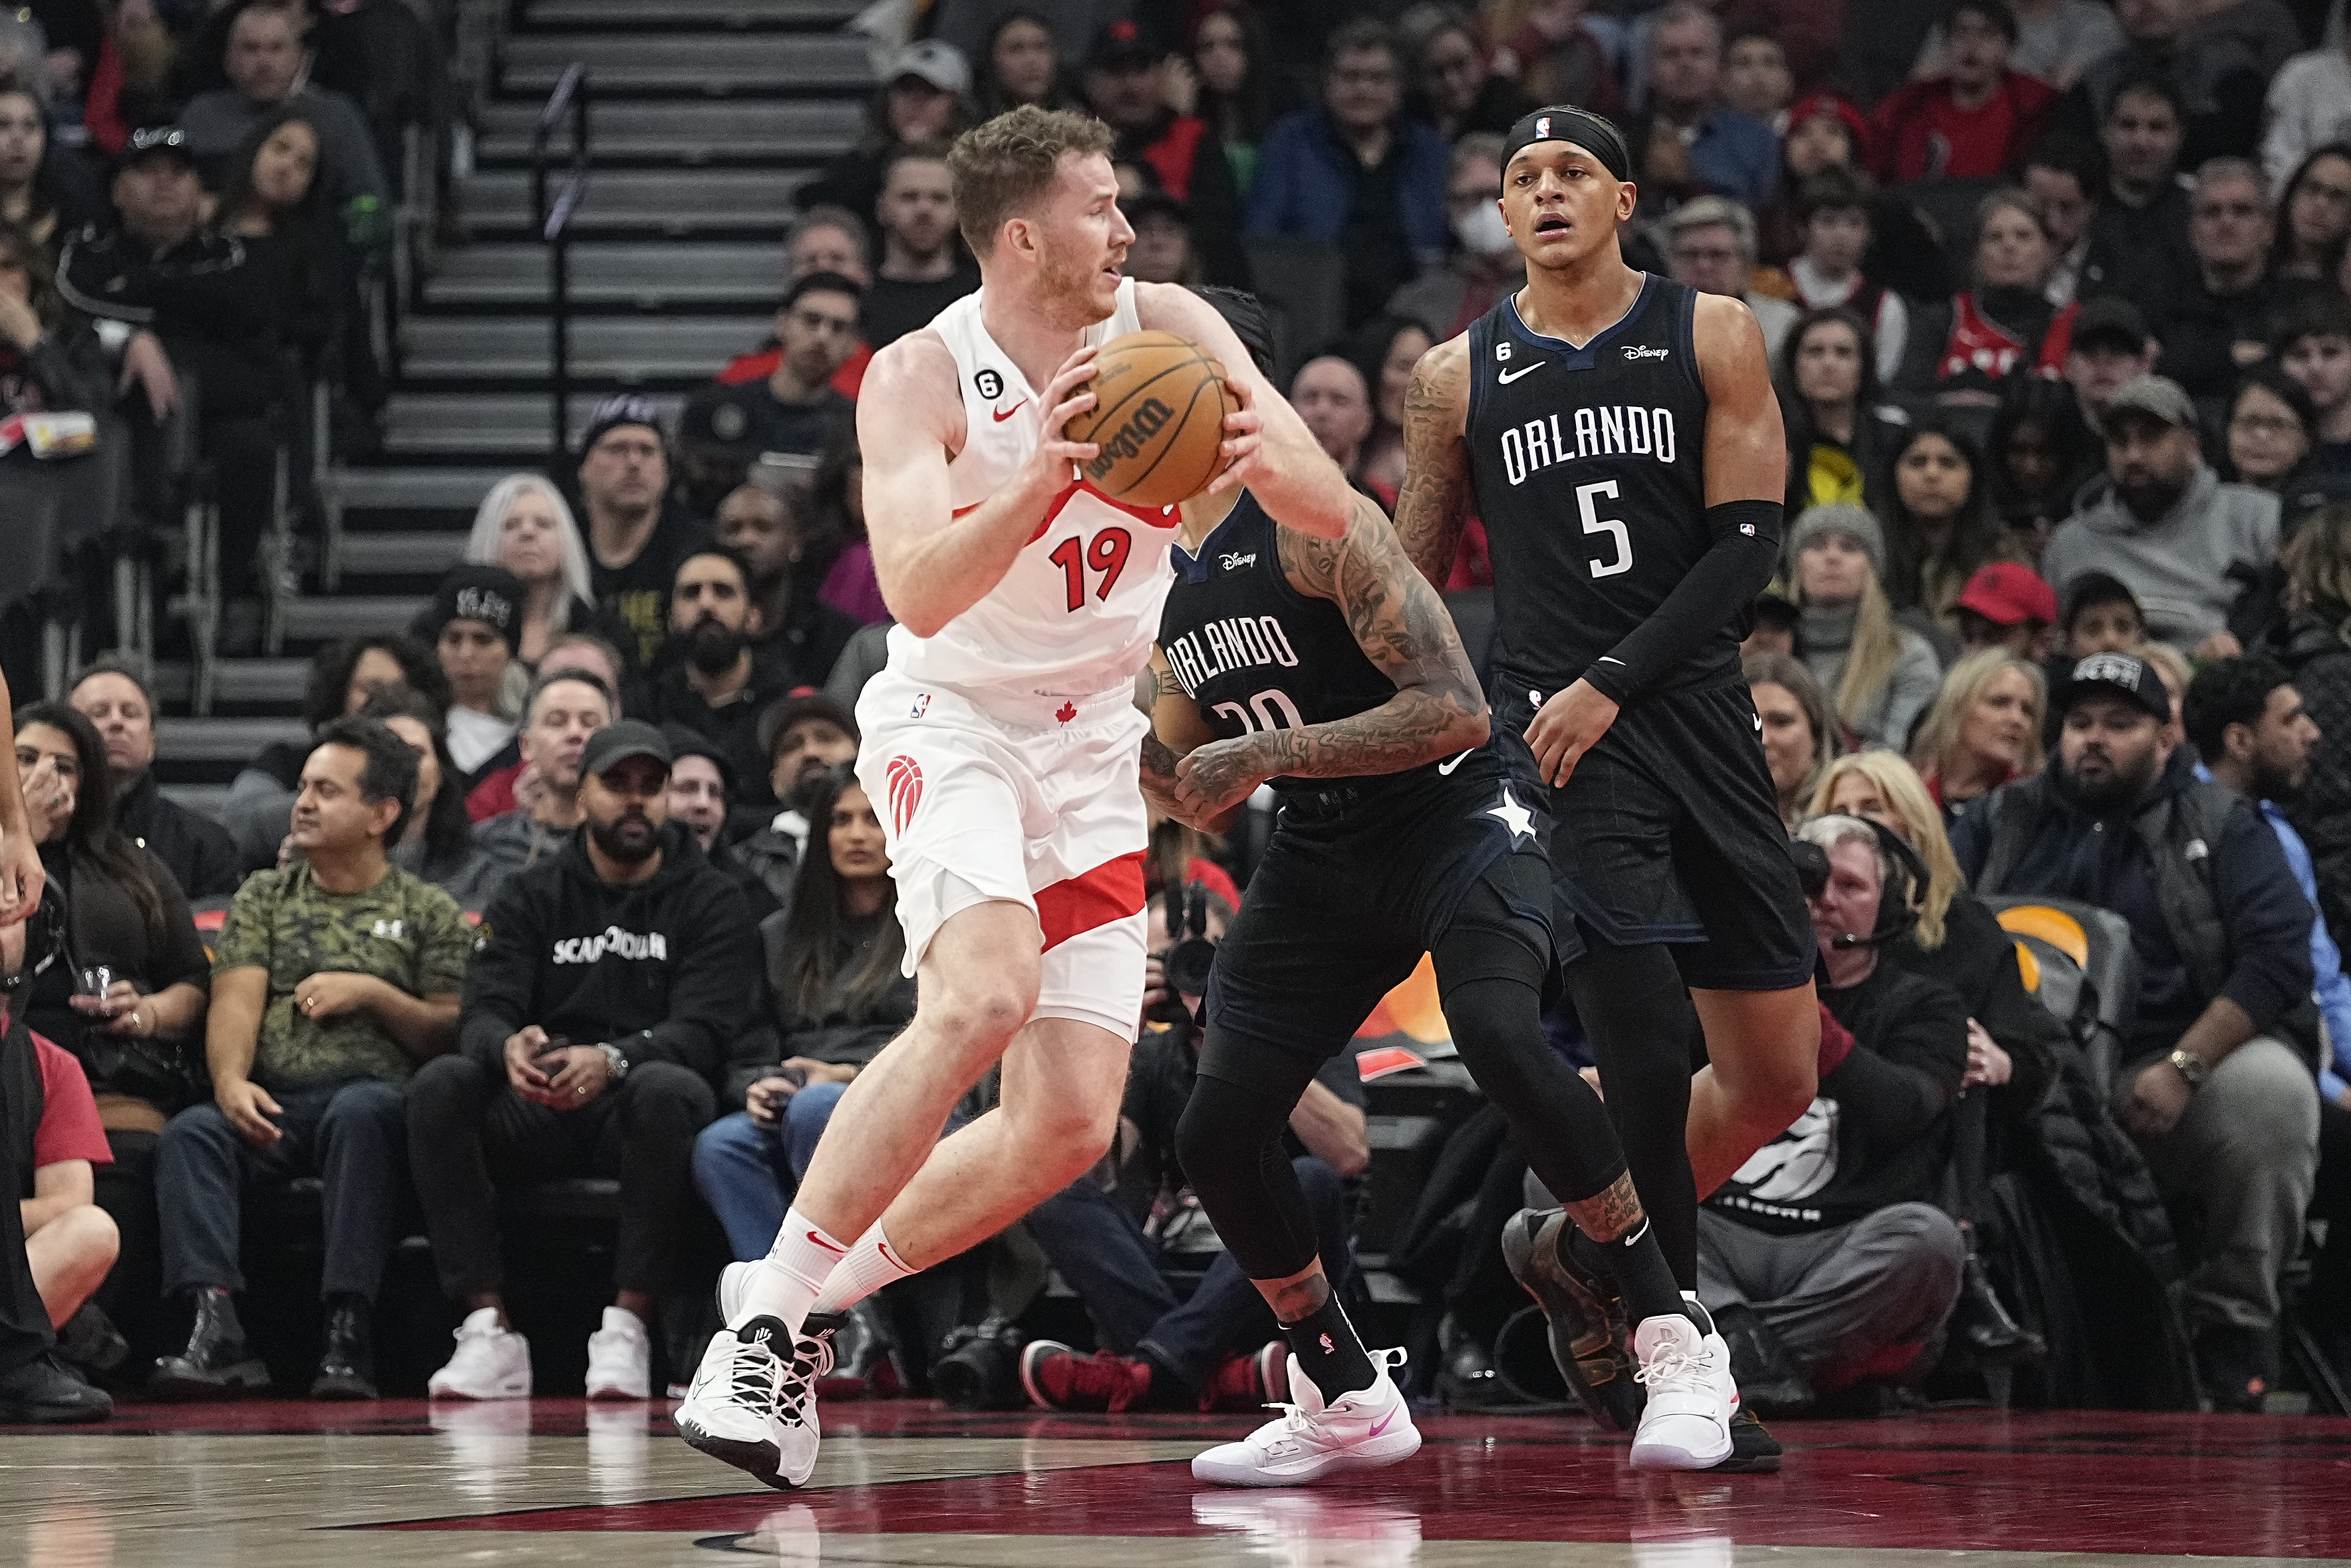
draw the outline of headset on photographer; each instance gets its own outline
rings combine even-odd
[[[1840,949],[1884,946],[1911,934],[1921,917],[1920,903],[1929,881],[1928,870],[1914,847],[1896,831],[1871,819],[1854,816],[1873,832],[1887,875],[1880,894],[1876,923],[1868,936],[1844,933],[1832,939],[1831,946]],[[1790,844],[1802,889],[1808,897],[1818,896],[1825,888],[1830,872],[1826,848],[1798,838]]]

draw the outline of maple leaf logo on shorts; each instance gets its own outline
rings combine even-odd
[[[1071,722],[1076,716],[1077,711],[1073,702],[1066,701],[1056,712],[1055,716],[1058,721],[1065,725]]]

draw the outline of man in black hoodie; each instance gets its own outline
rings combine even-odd
[[[530,1393],[528,1344],[505,1322],[494,1186],[496,1180],[594,1173],[620,1178],[621,1209],[614,1267],[617,1297],[589,1344],[589,1397],[648,1397],[653,1301],[669,1281],[690,1201],[689,1164],[695,1134],[714,1114],[713,1085],[760,967],[755,929],[742,893],[706,861],[686,828],[668,821],[669,744],[651,725],[624,720],[596,732],[581,756],[581,824],[566,848],[513,873],[483,919],[464,998],[458,1052],[431,1063],[410,1085],[411,1155],[444,1288],[468,1309],[453,1360],[429,1381],[434,1396],[519,1397]]]
[[[2187,748],[2170,744],[2171,699],[2150,664],[2126,653],[2084,658],[2055,694],[2063,717],[2058,764],[2046,775],[2005,785],[1958,820],[1951,847],[1978,895],[2029,894],[2074,898],[2116,912],[2129,924],[2140,971],[2137,1007],[2113,1092],[2116,1118],[2141,1145],[2174,1216],[2184,1218],[2193,1264],[2185,1292],[2199,1377],[2220,1409],[2256,1409],[2278,1374],[2277,1275],[2297,1249],[2314,1183],[2319,1116],[2313,1055],[2311,906],[2303,896],[2273,832],[2252,806],[2217,785],[2198,783]]]

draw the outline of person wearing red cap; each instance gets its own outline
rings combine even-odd
[[[1964,647],[1969,653],[1995,647],[2020,657],[2037,661],[2046,653],[2059,610],[2053,589],[2031,568],[2014,561],[1994,561],[1979,568],[1969,579],[1954,605]]]

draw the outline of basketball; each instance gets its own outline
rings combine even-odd
[[[1196,344],[1172,332],[1152,330],[1128,334],[1102,346],[1096,359],[1097,375],[1086,387],[1097,395],[1096,406],[1070,419],[1064,430],[1069,440],[1100,444],[1101,452],[1081,466],[1085,480],[1104,496],[1126,505],[1156,508],[1175,506],[1203,492],[1223,469],[1224,418],[1240,405],[1225,382],[1223,367]]]

